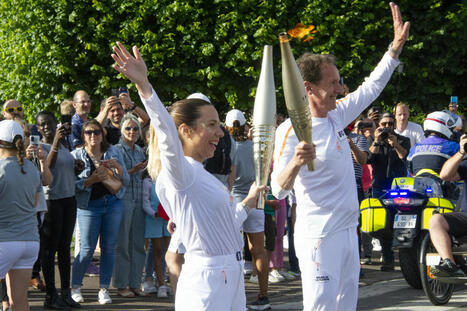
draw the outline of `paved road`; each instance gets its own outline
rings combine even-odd
[[[399,267],[393,272],[381,272],[378,264],[363,266],[364,275],[360,281],[358,311],[376,310],[427,311],[436,310],[467,310],[467,287],[459,287],[448,305],[439,307],[432,306],[421,290],[415,290],[408,286],[401,274]],[[173,297],[159,299],[154,295],[150,297],[140,297],[131,299],[118,297],[115,289],[111,289],[112,304],[106,305],[97,304],[98,277],[85,277],[82,290],[85,300],[83,310],[123,310],[127,311],[148,310],[160,311],[165,310],[173,310]],[[299,280],[269,285],[269,297],[274,310],[302,310],[301,284]],[[43,310],[42,306],[45,293],[31,290],[29,295],[32,311]],[[246,282],[247,301],[251,302],[256,299],[257,291],[257,285]],[[372,261],[377,262],[380,254],[376,252]]]

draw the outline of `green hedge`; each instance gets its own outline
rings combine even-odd
[[[316,25],[318,30],[315,39],[308,43],[293,40],[291,44],[296,57],[306,51],[336,54],[341,74],[351,90],[356,88],[379,60],[392,38],[392,21],[387,1],[361,0],[294,1],[228,0],[134,0],[130,1],[102,0],[0,0],[0,97],[3,101],[9,98],[16,98],[23,102],[30,116],[44,108],[57,112],[59,101],[70,97],[78,89],[88,90],[94,102],[93,113],[97,112],[99,101],[109,95],[111,88],[128,83],[111,68],[111,46],[118,39],[128,46],[138,45],[148,65],[150,79],[161,98],[167,104],[197,91],[207,94],[222,113],[232,107],[251,111],[260,68],[263,45],[273,44],[277,94],[279,111],[285,111],[281,87],[280,58],[277,34],[293,27],[299,22]],[[450,94],[459,96],[461,108],[467,91],[465,86],[466,70],[467,15],[466,2],[444,1],[406,1],[400,3],[404,18],[412,22],[410,39],[401,57],[405,65],[403,73],[395,73],[378,101],[385,107],[392,107],[396,97],[410,104],[414,114],[441,109],[447,105]],[[133,99],[137,97],[133,88]]]

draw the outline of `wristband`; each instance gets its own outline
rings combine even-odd
[[[388,47],[388,51],[392,52],[395,55],[397,56],[395,57],[399,57],[400,53],[401,55],[402,49],[402,48],[398,50],[393,49],[393,43],[391,42]]]
[[[241,203],[241,204],[247,215],[248,215],[251,209],[252,208],[247,205],[243,203]]]
[[[57,153],[58,153],[58,149],[52,149],[52,152]]]

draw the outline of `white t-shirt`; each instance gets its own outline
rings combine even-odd
[[[241,204],[237,204],[234,198],[220,181],[204,169],[203,164],[190,157],[185,157],[175,124],[153,89],[152,97],[148,99],[141,99],[150,117],[158,138],[158,143],[161,153],[161,161],[162,169],[158,177],[156,188],[157,194],[168,215],[174,222],[181,242],[186,249],[187,253],[202,256],[214,256],[236,254],[243,246],[243,239],[240,232],[243,221],[248,217]]]
[[[401,132],[396,128],[393,130],[398,134],[404,136],[410,139],[411,147],[422,140],[425,139],[424,131],[422,127],[418,124],[408,121],[408,124],[405,130]]]
[[[371,74],[357,90],[338,101],[336,109],[329,112],[325,118],[312,118],[313,142],[316,146],[315,171],[310,172],[306,165],[301,168],[295,180],[294,187],[297,203],[295,233],[305,237],[318,238],[343,230],[357,226],[359,215],[358,200],[351,151],[343,129],[377,98],[389,80],[393,71],[400,62],[386,53],[378,65]],[[292,158],[294,153],[295,147],[299,142],[291,125],[290,118],[279,126],[276,133],[274,156],[274,167],[271,179],[273,194],[281,200],[290,192],[280,188],[277,182],[277,178]]]

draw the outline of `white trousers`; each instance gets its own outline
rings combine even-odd
[[[185,254],[185,259],[177,285],[177,292],[175,302],[175,311],[183,311],[187,310],[192,311],[246,311],[246,302],[243,272],[243,260],[237,260],[237,254],[223,256],[207,257],[196,256],[189,254]]]
[[[332,311],[351,311],[356,310],[358,295],[358,284],[360,268],[358,246],[358,240],[356,228],[352,228],[337,232],[320,239],[310,238],[305,238],[299,232],[295,232],[294,236],[295,248],[301,272],[303,296],[304,311],[317,311],[321,310]]]

